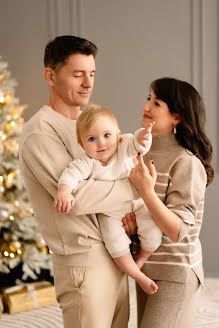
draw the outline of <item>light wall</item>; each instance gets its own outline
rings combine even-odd
[[[205,271],[212,275],[219,275],[219,265],[218,259],[219,240],[217,236],[219,230],[218,173],[218,116],[217,112],[218,96],[218,75],[219,71],[218,38],[219,0],[123,0],[117,1],[101,0],[22,0],[18,1],[10,0],[5,1],[1,0],[0,27],[0,54],[9,64],[12,74],[18,82],[17,94],[22,104],[28,104],[28,108],[25,114],[25,120],[29,119],[47,100],[47,87],[43,77],[43,55],[46,42],[57,35],[66,34],[73,34],[87,38],[96,43],[100,49],[96,60],[97,72],[94,91],[92,101],[109,107],[116,115],[122,132],[132,132],[139,127],[139,123],[141,116],[141,108],[148,94],[148,88],[151,81],[156,78],[163,76],[171,76],[191,82],[202,93],[207,109],[207,132],[213,143],[215,151],[214,162],[216,173],[215,183],[208,188],[204,221],[201,237],[203,247]]]

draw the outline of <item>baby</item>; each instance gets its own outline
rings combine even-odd
[[[73,160],[63,172],[58,183],[58,192],[54,200],[54,210],[67,214],[74,205],[74,198],[72,193],[79,189],[82,184],[89,178],[104,180],[113,180],[127,178],[133,165],[133,158],[140,152],[144,154],[150,149],[152,141],[151,133],[153,124],[150,124],[147,129],[139,129],[134,135],[128,134],[120,135],[120,132],[117,121],[111,111],[98,105],[90,105],[82,112],[77,121],[76,128],[78,142],[85,151],[84,157]],[[152,253],[157,249],[161,242],[162,233],[153,220],[142,199],[132,201],[127,200],[127,204],[121,204],[121,210],[116,212],[115,211],[102,213],[98,214],[98,221],[100,225],[101,232],[105,246],[116,264],[123,271],[136,280],[141,287],[146,293],[151,294],[156,293],[158,287],[154,282],[139,270]],[[136,217],[141,248],[136,263],[132,258],[129,247],[131,242],[124,230],[122,223],[123,214],[134,211]]]

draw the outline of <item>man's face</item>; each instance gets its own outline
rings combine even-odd
[[[53,89],[56,99],[61,103],[63,103],[69,106],[83,106],[88,104],[93,88],[94,83],[95,65],[95,61],[93,55],[72,54],[61,68],[54,72],[54,89]]]

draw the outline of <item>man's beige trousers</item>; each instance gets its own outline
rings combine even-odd
[[[88,267],[80,266],[65,266],[53,263],[55,284],[57,300],[59,303],[63,314],[64,328],[128,328],[129,308],[129,299],[127,275],[123,273],[119,270],[111,259],[108,259],[100,264]]]

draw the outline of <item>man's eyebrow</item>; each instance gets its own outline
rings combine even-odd
[[[75,69],[77,70],[73,70],[73,72],[87,72],[87,70],[79,70]],[[89,71],[92,72],[96,72],[96,68],[95,70]]]

